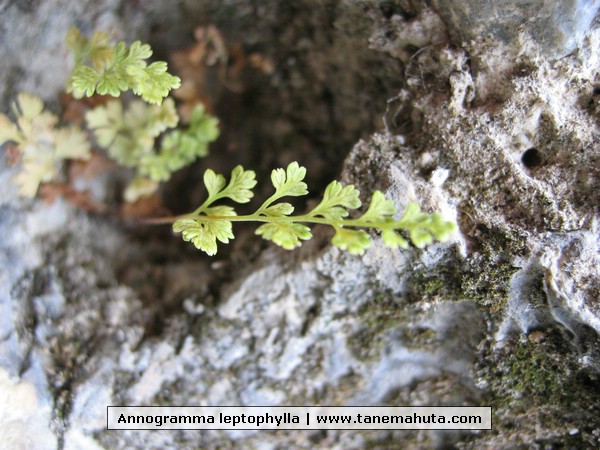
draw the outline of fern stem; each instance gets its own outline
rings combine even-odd
[[[224,216],[211,216],[198,214],[195,212],[178,216],[144,219],[142,223],[150,225],[159,225],[170,224],[181,219],[196,219],[207,222],[214,221],[247,222],[276,223],[304,223],[328,225],[334,227],[370,228],[379,229],[402,229],[406,227],[400,221],[388,222],[378,222],[362,221],[359,219],[344,219],[337,221],[331,221],[324,218],[314,217],[309,215],[287,216],[280,216],[274,217],[256,214],[246,215]]]

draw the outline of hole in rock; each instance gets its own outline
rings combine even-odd
[[[542,164],[542,158],[540,152],[535,148],[531,148],[522,153],[521,160],[524,166],[530,169],[534,168]]]

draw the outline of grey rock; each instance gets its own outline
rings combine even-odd
[[[600,2],[596,0],[574,0],[564,1],[540,0],[489,2],[477,0],[462,1],[454,0],[438,0],[433,2],[434,7],[449,26],[452,35],[460,41],[488,37],[511,45],[517,41],[522,41],[522,35],[526,34],[538,44],[542,53],[551,58],[560,58],[570,53],[578,47],[585,36],[591,29],[592,24],[600,8]]]
[[[592,27],[578,51],[556,62],[550,59],[572,49],[573,41],[554,36],[563,23],[549,2],[546,16],[532,21],[520,44],[511,37],[509,24],[526,13],[533,3],[496,5],[502,20],[492,25],[482,11],[461,17],[464,5],[438,2],[438,13],[421,2],[382,2],[363,10],[353,2],[247,2],[148,2],[138,9],[128,2],[94,2],[75,5],[56,2],[2,3],[4,37],[21,32],[16,46],[0,45],[7,70],[0,71],[2,110],[18,90],[31,89],[53,102],[69,68],[61,64],[49,75],[47,68],[62,50],[63,31],[75,22],[86,29],[108,28],[128,39],[150,37],[163,52],[183,45],[198,20],[217,23],[229,38],[274,58],[276,72],[253,86],[257,93],[271,92],[267,100],[244,106],[244,125],[236,131],[258,130],[260,149],[244,141],[240,154],[252,149],[264,172],[290,155],[269,155],[263,142],[290,143],[290,150],[336,141],[351,152],[345,156],[341,180],[357,185],[365,197],[378,188],[394,201],[400,212],[411,200],[458,222],[459,230],[451,240],[421,250],[391,251],[374,234],[372,247],[360,258],[328,246],[326,231],[316,227],[315,238],[293,253],[253,243],[259,238],[240,230],[227,258],[208,260],[163,233],[130,229],[107,217],[87,214],[60,200],[52,204],[19,199],[11,180],[16,168],[1,166],[0,177],[0,441],[8,448],[61,449],[197,448],[342,448],[479,448],[553,447],[594,448],[600,437],[600,402],[595,388],[600,372],[599,252],[598,109],[597,88],[600,32]],[[350,431],[263,433],[248,431],[106,431],[106,405],[281,405],[318,403],[336,405],[493,405],[495,413],[493,433]],[[475,39],[464,47],[447,45],[459,25],[465,33],[495,33],[495,43]],[[574,13],[573,40],[587,30],[588,13]],[[324,177],[330,171],[319,154],[310,168]],[[232,155],[224,151],[213,163],[230,169]],[[222,117],[224,128],[240,123],[233,112]],[[199,179],[193,169],[179,187]],[[546,49],[546,56],[528,52],[537,44]],[[516,44],[524,54],[507,61]],[[284,30],[279,25],[282,15],[290,19]]]

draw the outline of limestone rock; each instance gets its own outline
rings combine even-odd
[[[379,188],[402,210],[410,200],[457,222],[460,229],[450,241],[419,250],[391,251],[374,234],[372,247],[360,258],[330,247],[326,230],[316,227],[314,239],[292,254],[273,247],[241,227],[232,244],[210,260],[164,231],[131,226],[107,216],[88,214],[60,200],[52,204],[19,199],[11,180],[16,170],[2,162],[0,177],[0,422],[2,442],[17,448],[50,449],[206,448],[437,448],[596,447],[600,438],[600,401],[597,388],[600,371],[599,198],[598,83],[600,31],[593,27],[585,36],[595,2],[544,2],[544,13],[517,30],[520,41],[515,39],[511,24],[534,6],[534,1],[494,5],[500,20],[493,22],[480,2],[381,2],[365,5],[345,1],[301,2],[231,0],[224,2],[81,2],[76,5],[57,0],[45,2],[3,2],[0,53],[8,69],[0,72],[0,108],[6,111],[17,90],[33,90],[52,103],[68,74],[61,45],[65,29],[76,23],[88,31],[104,27],[125,38],[151,39],[160,53],[188,44],[194,25],[213,22],[244,51],[261,52],[273,60],[273,74],[253,74],[240,98],[224,89],[221,106],[225,143],[209,162],[229,170],[235,154],[265,174],[277,163],[307,157],[309,173],[324,186],[334,171],[332,161],[343,161],[341,180],[357,186],[365,196]],[[397,431],[260,432],[246,431],[105,431],[106,405],[316,405],[491,405],[494,409],[494,431],[477,433]],[[195,166],[164,191],[166,200],[201,195],[191,187],[203,171]],[[469,42],[454,39],[460,30]]]

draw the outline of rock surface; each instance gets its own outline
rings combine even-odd
[[[226,93],[221,97],[241,104],[244,117],[223,107],[220,115],[228,142],[240,142],[243,162],[255,161],[266,174],[272,165],[306,157],[317,176],[329,177],[327,164],[344,159],[341,178],[366,194],[380,188],[402,209],[412,199],[457,221],[460,230],[451,241],[421,250],[391,251],[377,238],[362,258],[349,255],[327,245],[327,230],[316,229],[317,238],[293,254],[275,249],[244,230],[221,260],[205,258],[165,233],[130,229],[106,217],[86,214],[59,200],[53,204],[19,199],[10,180],[16,170],[3,164],[0,176],[0,441],[8,448],[46,449],[273,448],[597,448],[600,441],[600,243],[599,56],[600,30],[587,28],[595,2],[572,2],[589,12],[577,16],[578,48],[569,56],[554,60],[576,48],[572,42],[545,39],[564,25],[534,20],[528,33],[494,40],[477,31],[491,26],[478,2],[434,2],[435,10],[416,0],[360,4],[344,1],[304,2],[184,1],[169,9],[162,2],[0,2],[3,17],[0,52],[7,69],[0,71],[2,110],[19,90],[34,90],[52,102],[67,76],[67,64],[49,72],[62,48],[63,32],[75,23],[88,31],[105,28],[128,40],[149,38],[166,53],[187,43],[194,25],[215,23],[227,37],[270,57],[275,72],[249,83],[241,99]],[[493,405],[494,429],[488,432],[281,432],[105,431],[106,405],[316,405]],[[232,154],[225,150],[210,162],[230,169]],[[475,11],[472,29],[459,20],[468,7]],[[471,33],[467,42],[454,40],[458,32]],[[281,14],[291,17],[288,28],[281,30]],[[330,143],[331,154],[312,154]],[[528,11],[537,3],[519,2]],[[510,30],[508,18],[499,24]],[[258,145],[268,141],[274,150]]]
[[[600,7],[600,0],[549,0],[541,1],[537,0],[490,2],[478,0],[437,0],[432,3],[450,28],[451,33],[459,42],[484,37],[500,41],[509,46],[512,42],[532,40],[539,46],[539,51],[547,57],[556,58],[564,57],[577,48],[586,35]]]

